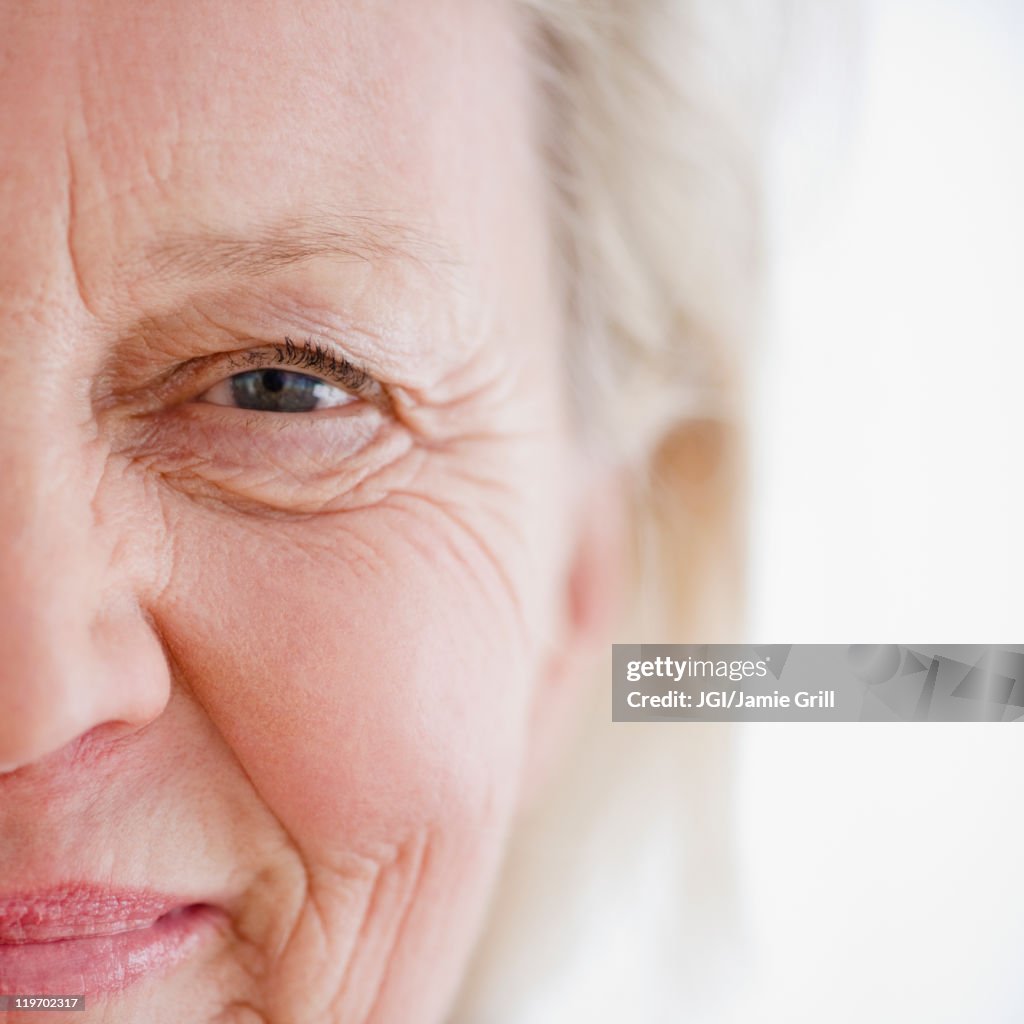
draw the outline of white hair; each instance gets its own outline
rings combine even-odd
[[[634,610],[621,641],[704,642],[731,639],[739,606],[742,557],[742,361],[756,303],[759,253],[757,163],[773,68],[773,41],[782,23],[777,5],[749,0],[522,0],[536,71],[569,316],[567,369],[584,435],[592,450],[633,468],[637,532]],[[490,918],[453,1021],[462,1024],[675,1021],[682,992],[692,1014],[715,983],[691,966],[708,964],[708,947],[729,940],[728,848],[719,800],[728,786],[727,730],[711,726],[671,730],[609,722],[607,673],[595,686],[578,738],[545,796],[518,826]]]

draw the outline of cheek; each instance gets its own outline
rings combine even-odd
[[[185,683],[203,706],[262,800],[308,857],[327,860],[340,851],[370,855],[423,829],[480,834],[491,823],[497,833],[514,800],[518,782],[533,669],[521,626],[520,599],[499,569],[506,552],[482,549],[451,524],[430,523],[414,511],[383,507],[298,523],[261,522],[253,526],[215,519],[203,529],[182,530],[174,579],[163,597],[160,621]]]

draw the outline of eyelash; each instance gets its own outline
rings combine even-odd
[[[272,345],[260,350],[251,351],[242,356],[235,356],[228,360],[229,367],[242,370],[269,366],[286,366],[312,370],[357,395],[372,389],[375,382],[367,373],[336,354],[323,344],[309,339],[299,345],[286,335],[283,344]]]

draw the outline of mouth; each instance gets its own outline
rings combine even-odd
[[[191,955],[198,945],[215,933],[225,917],[224,912],[210,904],[189,902],[142,890],[118,890],[86,885],[0,898],[0,995],[93,995],[119,992],[143,977],[168,969]]]

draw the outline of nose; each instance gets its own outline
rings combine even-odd
[[[98,522],[96,496],[80,464],[69,458],[64,466],[40,454],[40,443],[27,441],[13,450],[5,444],[0,452],[0,773],[11,773],[61,751],[76,754],[138,729],[160,715],[169,697],[169,672],[162,647],[140,604],[137,584],[138,556],[126,554],[132,549],[124,515],[104,517],[106,526]]]

